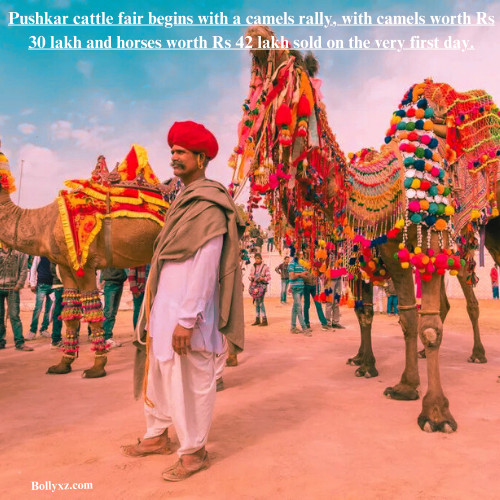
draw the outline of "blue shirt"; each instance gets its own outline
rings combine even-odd
[[[299,262],[294,259],[288,266],[288,269],[289,273],[301,273],[305,271],[305,269]],[[292,288],[297,289],[303,289],[304,287],[304,281],[302,277],[296,277],[296,279],[292,279],[290,274],[290,279],[289,283]]]

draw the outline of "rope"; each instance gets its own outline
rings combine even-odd
[[[423,315],[438,315],[442,313],[439,311],[431,311],[433,310],[424,311],[420,310],[419,312],[418,310],[418,314]]]
[[[150,338],[149,331],[150,308],[151,302],[149,280],[146,285],[145,293],[145,297],[146,305],[145,303],[146,326],[146,355],[144,371],[143,382],[143,391],[144,401],[147,406],[154,409],[154,404],[147,396],[148,375],[149,369]]]
[[[398,309],[401,310],[410,310],[418,308],[416,302],[415,304],[409,305],[398,305]]]

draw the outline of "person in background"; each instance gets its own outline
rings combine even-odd
[[[327,321],[323,312],[322,305],[321,303],[316,301],[315,297],[318,293],[318,277],[314,276],[311,272],[307,272],[304,278],[304,320],[307,328],[310,329],[311,328],[309,316],[310,302],[311,295],[313,297],[313,301],[316,308],[317,314],[321,324],[322,330],[328,330],[328,326]]]
[[[311,331],[306,325],[303,317],[302,306],[302,298],[304,294],[304,279],[307,273],[300,261],[303,255],[302,251],[298,251],[296,255],[289,264],[290,285],[293,299],[293,305],[291,313],[291,333],[295,334],[300,333],[296,326],[297,318],[302,329],[302,333],[308,337],[312,336]]]
[[[25,340],[22,333],[22,324],[20,318],[20,301],[19,292],[23,287],[26,280],[28,271],[27,266],[28,256],[10,248],[2,244],[0,251],[0,349],[4,349],[6,344],[5,305],[5,300],[7,301],[8,311],[13,333],[15,345],[15,349],[22,351],[33,351],[33,348],[25,345]]]
[[[259,227],[259,233],[257,237],[255,239],[255,252],[260,254],[262,251],[262,247],[264,242],[263,237],[260,231],[260,225]]]
[[[332,310],[332,320],[331,327],[335,329],[346,329],[340,322],[340,301],[342,294],[342,277],[341,276],[332,279],[332,289],[333,293]]]
[[[62,336],[62,321],[60,318],[63,309],[62,300],[62,296],[64,288],[62,281],[61,281],[57,271],[57,265],[51,262],[50,265],[50,270],[53,278],[52,289],[52,293],[54,293],[54,305],[52,321],[51,348],[55,349],[61,346]]]
[[[289,273],[288,268],[290,260],[289,256],[285,256],[283,262],[274,269],[280,275],[281,279],[281,285],[280,304],[287,304],[287,295],[289,280]]]
[[[267,252],[272,252],[274,248],[274,229],[271,225],[268,227],[267,234]]]
[[[254,264],[251,268],[249,278],[251,284],[250,287],[255,286],[260,287],[262,293],[257,296],[253,295],[256,312],[256,318],[252,326],[258,325],[261,326],[268,326],[268,322],[264,302],[267,285],[270,281],[271,277],[269,267],[262,261],[262,257],[260,253],[256,253],[254,257]],[[262,314],[262,322],[260,317]]]
[[[40,336],[49,338],[51,335],[48,329],[50,322],[50,313],[52,302],[50,296],[52,292],[53,277],[50,268],[51,264],[47,257],[34,256],[30,272],[30,287],[32,292],[36,294],[35,305],[32,316],[30,331],[25,340],[34,340],[37,334],[39,317],[45,301],[45,308],[40,331]]]
[[[392,279],[389,279],[387,282],[386,292],[388,297],[387,304],[387,315],[399,315],[398,306],[398,297]]]
[[[105,319],[103,323],[104,335],[108,348],[109,349],[117,347],[121,347],[121,343],[113,339],[113,328],[116,320],[116,316],[120,304],[124,283],[127,278],[126,270],[113,267],[103,268],[101,272],[101,279],[104,283],[104,313]]]
[[[383,286],[375,285],[373,287],[373,309],[374,313],[379,313],[383,314],[385,313],[384,302],[385,295],[385,291]]]
[[[240,268],[243,269],[243,266],[246,266],[250,264],[250,258],[248,250],[245,248],[240,248]]]
[[[133,296],[133,326],[135,331],[144,296],[146,283],[149,273],[150,265],[139,266],[134,268],[130,268],[128,276],[130,290]]]
[[[499,299],[499,279],[498,266],[496,265],[491,269],[490,274],[491,281],[492,287],[492,291],[493,299]]]

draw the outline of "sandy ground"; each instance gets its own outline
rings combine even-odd
[[[176,455],[132,459],[121,456],[119,446],[133,441],[145,431],[141,402],[133,400],[131,386],[133,353],[130,312],[120,312],[114,335],[125,344],[110,354],[107,378],[93,380],[81,379],[81,372],[93,364],[87,341],[72,373],[60,376],[45,375],[46,368],[60,358],[58,353],[49,349],[47,338],[29,343],[37,349],[30,353],[15,351],[9,330],[7,350],[0,351],[0,465],[0,498],[90,498],[113,499],[155,498],[254,499],[495,499],[500,497],[499,451],[500,447],[500,328],[498,322],[498,302],[481,300],[481,329],[489,364],[477,365],[465,362],[472,350],[472,336],[462,299],[453,300],[441,352],[441,370],[444,389],[459,427],[455,434],[426,434],[416,426],[421,402],[398,402],[384,398],[383,389],[398,382],[403,368],[403,338],[396,319],[376,315],[373,342],[380,377],[369,379],[354,378],[354,368],[344,362],[358,351],[359,336],[354,311],[342,307],[342,321],[348,329],[324,333],[313,316],[313,338],[288,334],[290,305],[281,306],[276,299],[268,299],[269,327],[247,327],[247,347],[237,368],[227,368],[224,375],[225,390],[218,395],[208,447],[213,467],[182,483],[170,484],[161,480],[161,471],[176,460]],[[40,485],[92,484],[92,490],[33,490],[34,481]],[[426,388],[425,360],[420,360],[422,388]],[[254,316],[250,300],[246,300],[247,325]],[[23,313],[24,326],[28,324],[29,313]]]

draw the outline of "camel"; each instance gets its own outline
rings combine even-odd
[[[150,262],[153,251],[153,244],[162,227],[152,219],[119,217],[110,219],[108,229],[99,232],[90,246],[86,263],[78,273],[75,269],[68,250],[57,200],[43,207],[35,209],[22,209],[13,203],[4,181],[10,174],[8,170],[8,162],[4,161],[0,166],[0,176],[2,180],[0,192],[0,242],[10,247],[27,254],[44,256],[58,265],[64,288],[63,300],[64,306],[62,316],[65,326],[63,341],[63,355],[58,364],[49,367],[47,373],[54,374],[64,374],[71,371],[71,366],[78,354],[78,329],[83,308],[83,319],[88,320],[91,330],[92,348],[95,352],[94,365],[83,372],[83,378],[96,378],[104,376],[108,350],[104,341],[102,325],[103,315],[96,282],[96,270],[111,266],[122,268],[136,267]]]
[[[284,48],[279,52],[253,51],[253,71],[249,96],[244,105],[246,112],[240,127],[240,142],[229,164],[236,169],[233,185],[236,194],[241,190],[245,179],[251,177],[254,191],[261,187],[260,193],[269,193],[273,186],[279,194],[266,194],[282,205],[285,216],[292,223],[298,214],[290,212],[290,198],[299,187],[294,181],[301,176],[317,175],[316,171],[307,168],[306,143],[299,133],[301,127],[307,127],[307,117],[300,111],[303,88],[307,90],[305,70],[299,55]],[[417,333],[425,347],[429,383],[418,420],[419,425],[423,430],[453,432],[457,427],[440,383],[438,356],[442,335],[442,325],[449,308],[445,293],[442,274],[434,274],[422,283],[422,310],[417,315],[411,267],[404,268],[392,256],[399,251],[400,236],[378,244],[380,257],[388,268],[397,290],[400,304],[400,321],[404,333],[406,348],[405,369],[398,384],[386,390],[384,394],[395,399],[409,400],[418,398],[419,378],[417,360]],[[323,104],[316,100],[316,114],[309,109],[309,119],[315,126],[319,122],[318,134],[322,133],[323,146],[330,156],[329,170],[322,175],[328,185],[327,192],[330,204],[317,198],[322,183],[316,183],[309,192],[302,193],[333,219],[338,206],[332,206],[331,201],[340,201],[347,168],[343,156],[326,122],[326,115],[319,112]],[[357,356],[349,361],[359,365],[356,375],[377,376],[371,344],[371,327],[373,316],[371,284],[362,283],[360,287],[361,305],[356,309],[361,331],[361,346]],[[447,234],[436,231],[418,231],[411,225],[406,234],[406,243],[415,248],[423,240],[435,251],[449,244]],[[498,262],[498,219],[492,219],[486,228],[487,247]],[[468,312],[477,326],[478,306],[470,286],[464,286],[465,276],[461,273],[459,278],[468,302]],[[260,39],[273,37],[272,31],[267,28],[250,28],[247,34],[254,44]],[[397,138],[392,137],[383,154],[393,151],[393,158],[402,166],[402,159]],[[478,330],[474,328],[475,337],[478,341],[471,357],[474,361],[484,357],[484,350],[480,344]],[[376,221],[378,225],[390,229],[391,206],[385,217]],[[434,123],[429,133],[433,136],[441,124]],[[311,150],[318,149],[319,141],[314,137]],[[294,129],[298,130],[292,141]],[[299,124],[293,122],[295,115]]]

